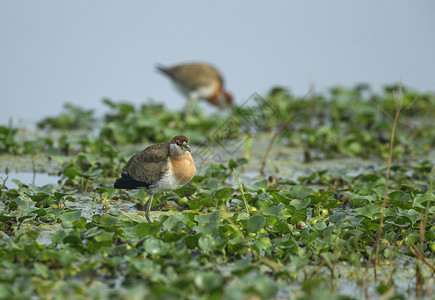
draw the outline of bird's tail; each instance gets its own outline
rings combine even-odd
[[[159,64],[156,64],[155,68],[160,72],[164,73],[165,75],[169,75],[169,74],[166,67],[161,64],[157,63]]]
[[[114,187],[116,189],[127,189],[144,188],[148,188],[149,186],[150,185],[144,182],[138,181],[128,176],[124,176],[124,173],[122,177],[115,180]]]

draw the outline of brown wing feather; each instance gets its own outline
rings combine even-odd
[[[148,184],[152,184],[162,178],[163,174],[167,172],[169,168],[168,164],[169,152],[169,143],[160,143],[148,147],[143,150],[132,157],[127,163],[123,169],[123,172],[127,172],[132,178],[138,181],[144,182]]]
[[[166,74],[170,77],[176,82],[182,85],[190,90],[194,90],[200,87],[210,84],[210,81],[217,81],[223,86],[223,80],[218,70],[212,66],[207,64],[197,63],[192,63],[190,64],[185,64],[166,68],[160,67],[159,70]]]

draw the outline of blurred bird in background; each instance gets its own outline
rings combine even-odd
[[[158,70],[170,78],[176,87],[188,100],[184,110],[185,114],[191,113],[198,100],[202,99],[215,106],[221,108],[229,108],[232,106],[233,98],[231,94],[224,90],[224,81],[220,72],[214,67],[205,63],[185,63],[169,67],[165,67],[161,65],[156,66]]]

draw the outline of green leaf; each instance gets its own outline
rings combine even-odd
[[[215,238],[214,238],[210,236],[201,236],[198,241],[198,244],[201,249],[205,251],[210,251],[214,250],[216,242]]]
[[[272,192],[271,194],[273,198],[277,201],[281,203],[285,203],[283,204],[288,205],[292,199],[284,196],[277,192]]]
[[[282,202],[280,205],[276,206],[277,205],[272,205],[267,208],[264,212],[264,214],[275,215],[276,217],[285,206]]]
[[[165,255],[169,252],[170,248],[170,245],[159,239],[153,238],[155,237],[151,237],[147,239],[146,239],[143,244],[146,252],[153,255],[157,255],[161,256]]]
[[[4,223],[8,221],[16,221],[16,217],[14,216],[9,216],[1,214],[0,217],[0,222],[3,222]]]
[[[76,194],[77,190],[72,190],[74,191],[69,191],[61,193],[59,192],[54,192],[54,196],[57,200],[61,200],[64,197],[68,195]]]
[[[374,219],[381,215],[381,209],[382,208],[377,205],[373,204],[370,204],[356,209],[357,215],[366,217],[370,219]]]
[[[114,232],[110,232],[104,231],[94,237],[97,242],[112,241],[115,233]]]
[[[194,194],[197,190],[194,186],[190,185],[186,185],[174,191],[179,197],[188,197]]]
[[[218,219],[220,214],[220,210],[217,210],[209,214],[207,214],[195,215],[194,219],[199,223],[201,224],[205,224],[213,222],[216,222]]]
[[[64,174],[67,178],[72,179],[76,177],[79,173],[79,172],[76,167],[70,166],[71,167],[67,167],[64,171]]]
[[[49,198],[51,196],[47,193],[38,193],[31,195],[27,194],[32,200],[36,202],[40,202],[45,200]]]
[[[103,226],[107,227],[116,224],[118,222],[118,218],[114,216],[107,214],[105,215],[104,215],[99,219],[99,223]]]
[[[247,228],[248,232],[252,233],[256,233],[257,232],[264,227],[266,222],[266,218],[264,216],[260,215],[256,215],[249,218],[247,222]]]
[[[143,238],[148,235],[149,235],[152,228],[156,226],[153,223],[143,222],[142,223],[138,223],[135,227],[135,231],[137,238]]]
[[[330,216],[330,221],[336,223],[336,224],[340,222],[341,221],[346,218],[346,214],[343,212],[338,212]]]
[[[289,191],[290,198],[303,199],[307,196],[312,192],[312,189],[306,187],[302,185],[295,185],[297,186],[292,186]]]
[[[58,230],[52,237],[51,239],[54,244],[58,244],[63,242],[64,239],[67,235],[64,230]]]
[[[388,198],[389,196],[390,201],[394,206],[399,207],[403,209],[410,209],[412,206],[411,199],[411,195],[402,191],[395,191],[390,193],[389,192]]]
[[[246,190],[250,192],[256,192],[261,191],[261,190],[266,188],[268,184],[268,181],[266,180],[262,180],[250,185],[244,185]]]
[[[305,209],[311,202],[311,199],[308,198],[304,200],[292,200],[290,203],[290,205],[294,207],[297,211]]]
[[[61,224],[62,228],[70,228],[74,225],[72,223],[80,218],[81,214],[81,210],[79,209],[71,211],[67,211],[63,213],[59,216],[60,221],[61,219]]]
[[[198,274],[197,274],[194,279],[195,285],[201,290],[210,292],[219,288],[222,286],[223,279],[221,275],[216,273],[208,272],[206,273],[202,272]]]
[[[260,251],[262,250],[266,251],[273,246],[272,245],[270,238],[266,236],[263,236],[255,241],[255,245]]]
[[[300,221],[304,221],[307,217],[306,213],[297,211],[297,212],[292,213],[291,216],[290,220],[290,224],[294,225],[296,224]]]
[[[234,193],[235,189],[227,187],[225,187],[215,192],[215,197],[220,200],[223,201],[227,201],[232,194]]]

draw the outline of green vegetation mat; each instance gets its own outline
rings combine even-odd
[[[37,123],[37,130],[0,125],[0,299],[376,299],[430,299],[435,292],[435,192],[434,187],[435,167],[435,95],[419,93],[399,87],[386,87],[380,95],[362,85],[351,89],[335,88],[324,94],[295,97],[287,89],[275,88],[264,98],[254,95],[234,110],[205,114],[200,111],[187,116],[152,102],[140,106],[104,99],[108,112],[100,119],[92,111],[69,104],[59,116],[44,119]],[[191,183],[171,193],[155,195],[152,212],[154,223],[147,223],[143,212],[137,209],[137,203],[144,204],[149,196],[144,190],[119,191],[113,188],[114,180],[132,154],[152,143],[168,141],[177,134],[187,135],[199,171]],[[8,172],[40,172],[56,176],[58,182],[39,186],[8,177]]]

